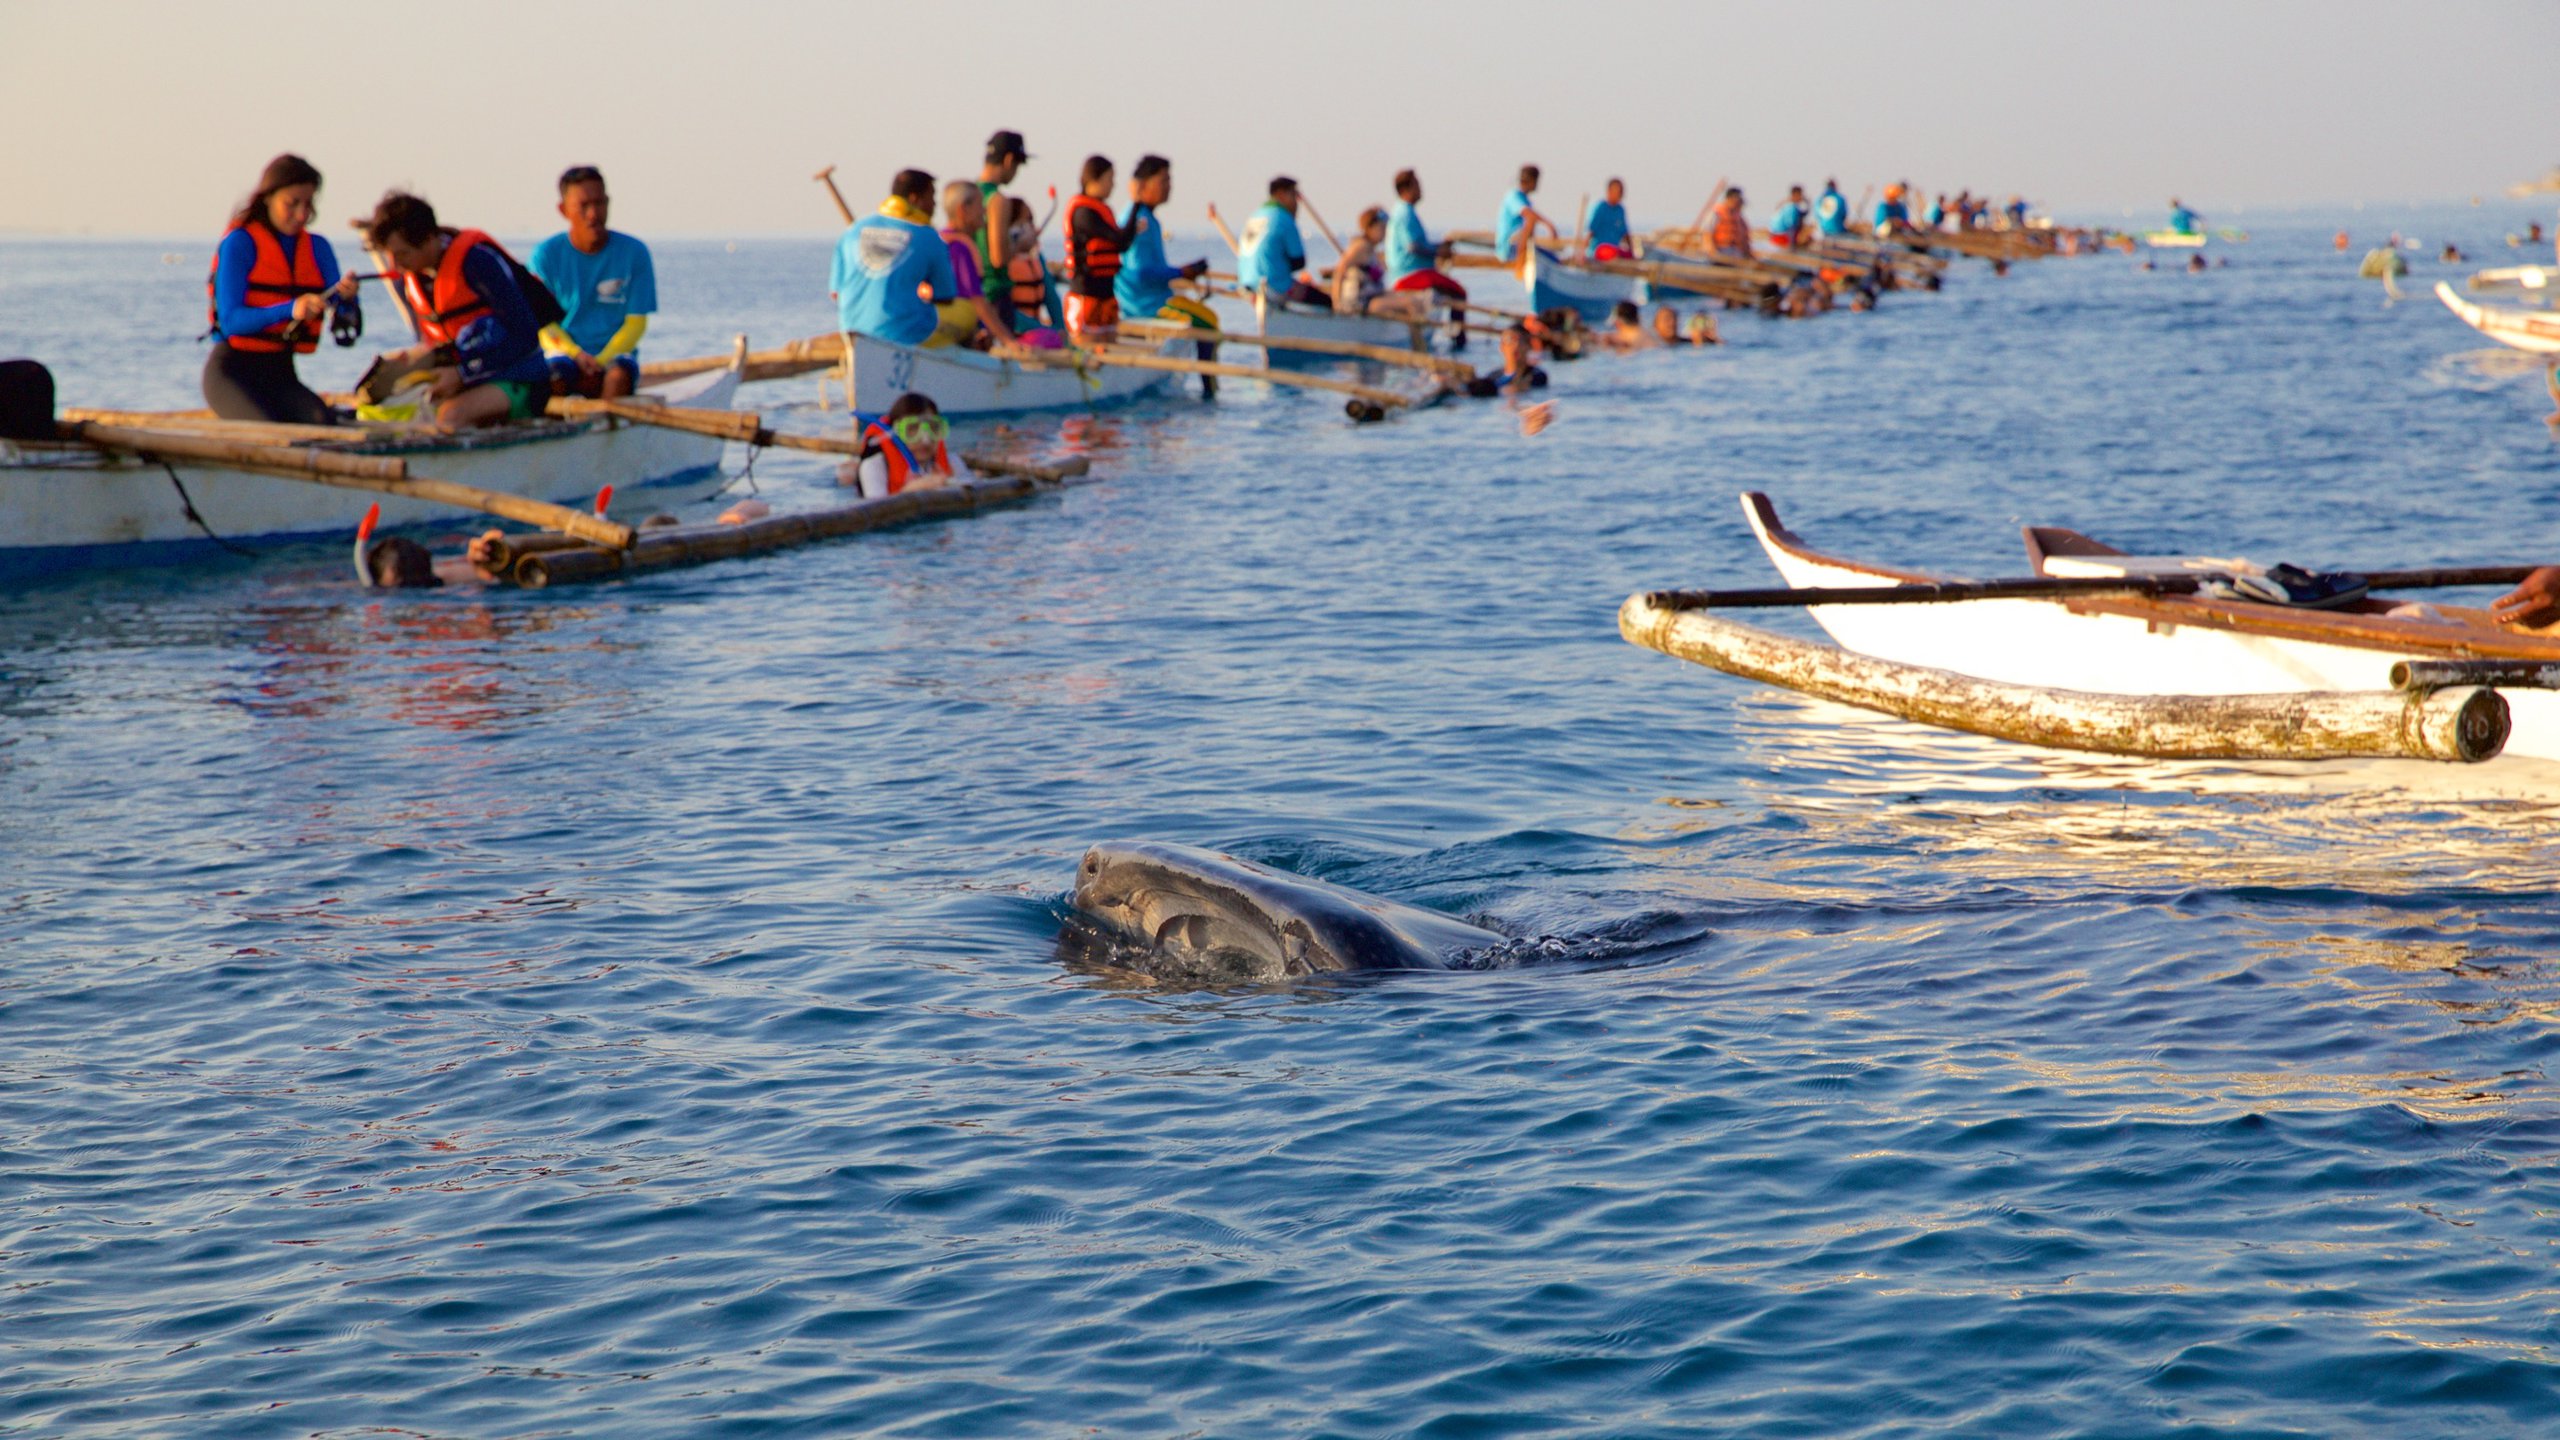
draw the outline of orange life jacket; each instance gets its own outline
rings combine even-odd
[[[466,228],[451,235],[431,280],[406,270],[400,273],[401,291],[422,338],[430,343],[449,344],[471,323],[492,313],[492,305],[472,288],[464,275],[464,262],[471,249],[484,243],[503,256],[505,252],[485,232]]]
[[[1748,254],[1751,249],[1750,229],[1747,221],[1739,209],[1720,207],[1714,212],[1714,220],[1710,235],[1711,248],[1718,251]]]
[[[304,294],[320,294],[327,289],[317,264],[314,239],[307,230],[298,235],[292,255],[288,257],[278,235],[267,225],[254,219],[237,228],[246,230],[256,247],[256,257],[248,277],[246,303],[255,307],[291,303]],[[318,344],[318,326],[297,327],[289,318],[247,335],[222,337],[232,349],[247,352],[277,353],[290,349],[297,353],[312,353]],[[220,320],[214,295],[215,275],[219,267],[218,251],[207,280],[209,325],[219,333]]]
[[[1017,254],[1009,258],[1007,265],[1010,299],[1017,312],[1024,315],[1039,315],[1046,304],[1045,268],[1037,255]]]
[[[888,465],[890,495],[898,494],[907,486],[916,468],[914,455],[889,427],[877,421],[870,421],[863,428],[862,439],[869,445],[876,445]],[[946,441],[937,439],[932,456],[933,471],[946,476],[953,473],[948,454]]]
[[[1089,210],[1098,214],[1102,222],[1116,234],[1118,222],[1107,204],[1090,196],[1078,194],[1070,203],[1067,214],[1068,234],[1067,260],[1070,270],[1086,283],[1096,284],[1114,279],[1121,266],[1122,250],[1116,243],[1106,243],[1090,237],[1078,238],[1073,224],[1079,210]]]

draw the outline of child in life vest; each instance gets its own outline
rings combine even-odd
[[[855,428],[864,448],[861,457],[843,462],[837,471],[838,484],[857,487],[863,499],[885,498],[911,487],[924,488],[945,484],[954,476],[947,447],[948,426],[932,398],[911,391],[902,395],[879,417],[855,415]]]
[[[1004,196],[999,202],[1007,207],[1007,262],[1000,292],[991,284],[990,293],[1001,293],[1000,308],[1006,310],[1017,342],[1034,348],[1061,349],[1066,346],[1065,319],[1051,272],[1039,249],[1037,225],[1028,202]]]

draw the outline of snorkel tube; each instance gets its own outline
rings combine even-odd
[[[371,506],[358,527],[353,548],[353,562],[360,588],[372,588],[372,579],[368,561],[368,551],[370,538],[379,521],[380,507],[378,502]]]

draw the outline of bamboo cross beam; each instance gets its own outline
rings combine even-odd
[[[557,504],[440,479],[409,474],[405,459],[393,456],[345,455],[306,446],[253,444],[205,436],[72,421],[60,427],[63,437],[97,447],[162,459],[187,459],[289,479],[398,496],[473,510],[578,536],[592,543],[616,549],[628,548],[634,537],[630,527]]]

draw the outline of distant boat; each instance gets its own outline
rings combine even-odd
[[[2554,166],[2537,179],[2507,186],[2506,194],[2514,198],[2525,198],[2541,193],[2560,192],[2560,166]]]
[[[2170,230],[2157,230],[2144,233],[2144,241],[2153,248],[2198,248],[2207,245],[2208,237],[2205,233]]]

